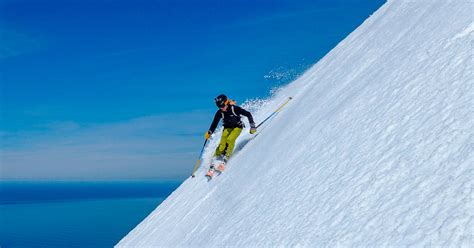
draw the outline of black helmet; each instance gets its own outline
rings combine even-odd
[[[228,104],[228,99],[226,95],[220,94],[222,95],[217,96],[214,100],[216,104],[217,107],[220,108],[221,108]]]

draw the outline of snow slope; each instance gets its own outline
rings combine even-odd
[[[257,124],[288,97],[295,97],[286,108],[266,125],[259,135],[249,142],[247,133],[238,139],[240,149],[230,161],[224,174],[209,182],[204,179],[204,168],[200,167],[196,178],[187,180],[163,203],[119,243],[117,247],[137,247],[188,246],[205,247],[228,246],[325,246],[346,245],[357,246],[413,245],[474,246],[473,235],[474,96],[473,85],[473,2],[466,0],[394,1],[388,2],[321,60],[298,79],[280,90],[270,99],[262,103],[256,114]],[[207,162],[217,142],[215,138],[204,156]]]

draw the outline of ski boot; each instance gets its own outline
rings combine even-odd
[[[211,165],[207,173],[206,174],[206,178],[207,176],[209,180],[212,179],[212,175],[213,176],[215,171],[215,167],[212,165]]]
[[[221,155],[217,161],[218,161],[217,171],[222,172],[223,172],[225,168],[225,164],[226,164],[228,159],[227,156]]]

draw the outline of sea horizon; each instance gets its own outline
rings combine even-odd
[[[180,185],[181,181],[154,181],[95,181],[67,182],[49,181],[45,182],[31,181],[0,182],[0,247],[111,247],[143,220],[150,213],[155,209]]]

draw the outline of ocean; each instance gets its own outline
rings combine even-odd
[[[112,247],[148,215],[170,194],[179,186],[180,182],[171,182],[4,182],[0,183],[0,247]]]

